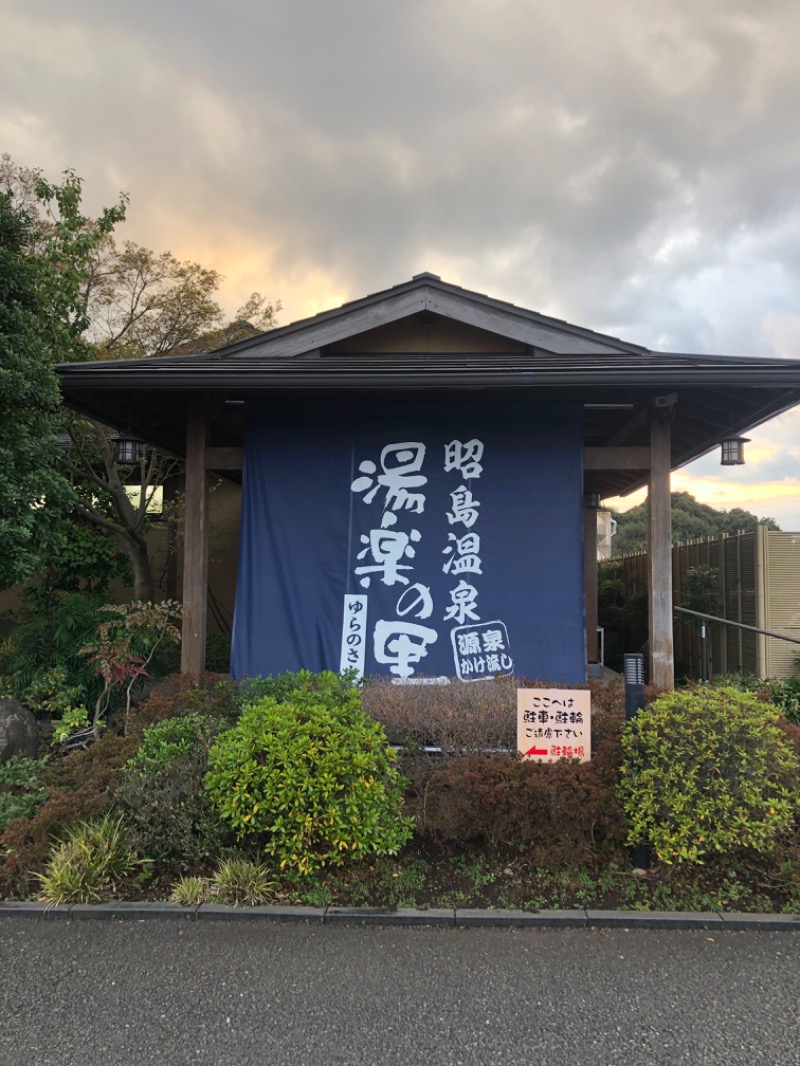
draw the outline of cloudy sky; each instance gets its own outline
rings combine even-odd
[[[282,324],[431,270],[449,281],[660,350],[800,357],[800,11],[795,0],[372,0],[140,0],[136,5],[94,0],[5,0],[0,13],[0,150],[54,178],[70,166],[85,179],[86,205],[95,211],[125,189],[132,200],[123,236],[218,269],[227,277],[222,298],[231,312],[254,290],[283,301]],[[741,506],[800,531],[800,410],[755,431],[745,467],[722,469],[715,454],[674,475],[673,485],[719,507]]]

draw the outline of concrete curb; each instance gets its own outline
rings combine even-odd
[[[213,904],[186,907],[168,902],[125,902],[50,906],[42,902],[0,902],[0,917],[28,917],[52,920],[117,920],[176,919],[193,922],[199,920],[262,920],[276,922],[316,922],[333,925],[443,926],[453,928],[591,928],[664,929],[730,931],[777,931],[800,932],[800,915],[696,912],[608,911],[591,909],[527,911],[492,909],[414,909],[284,906],[236,906]]]

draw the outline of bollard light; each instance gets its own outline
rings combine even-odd
[[[623,671],[625,694],[626,719],[634,719],[644,708],[644,656],[640,653],[626,653],[623,657]],[[631,860],[635,870],[648,870],[650,863],[650,849],[646,842],[641,842],[630,849]]]
[[[644,707],[644,657],[642,653],[626,653],[623,657],[623,671],[625,695],[626,719],[634,718]]]

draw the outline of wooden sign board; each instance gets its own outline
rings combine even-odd
[[[591,700],[589,690],[546,689],[542,688],[524,688],[517,691],[518,725],[518,752],[522,758],[550,762],[563,758],[578,759],[583,762],[589,761],[591,756]]]

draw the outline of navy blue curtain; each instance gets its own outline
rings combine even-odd
[[[250,409],[247,417],[240,558],[232,651],[232,673],[238,677],[279,673],[285,670],[352,668],[367,675],[384,674],[403,682],[430,676],[474,681],[500,674],[574,683],[585,680],[582,490],[582,409],[575,405],[505,405],[500,413],[460,401],[444,402],[435,409],[382,403],[368,414],[326,418],[309,416],[307,424]]]

